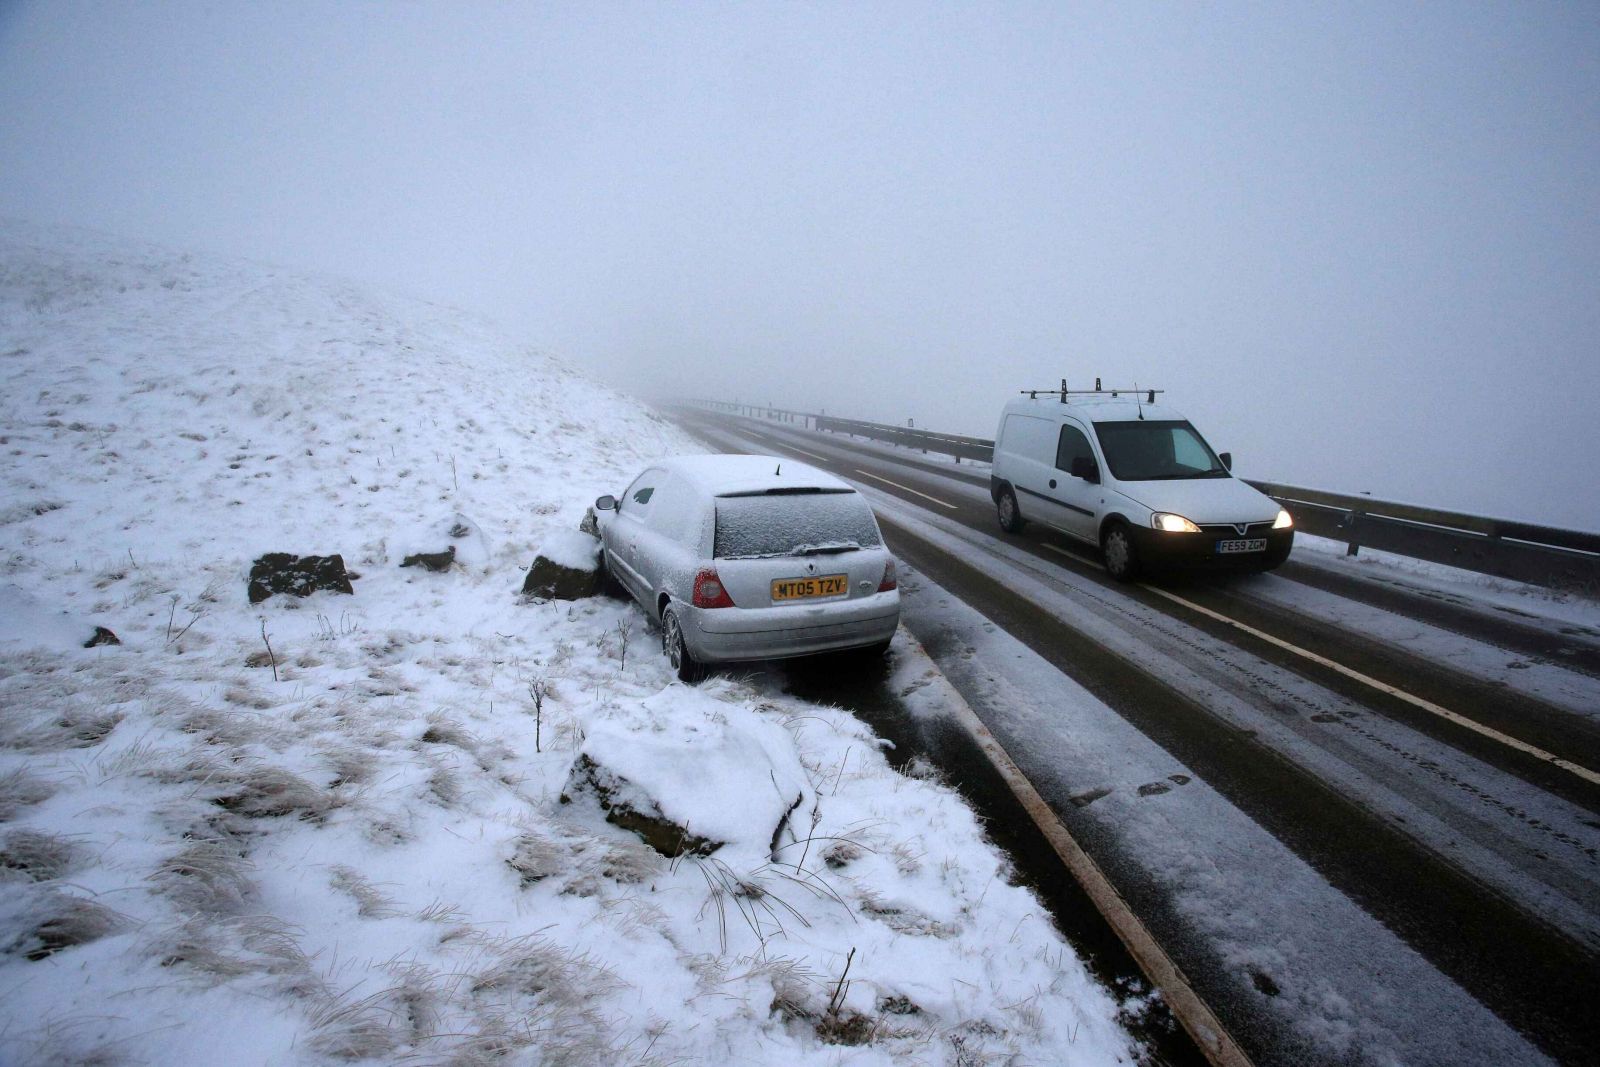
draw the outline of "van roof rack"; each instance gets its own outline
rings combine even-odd
[[[1048,396],[1053,395],[1059,396],[1062,403],[1068,403],[1070,396],[1081,396],[1108,395],[1114,399],[1125,393],[1131,394],[1136,401],[1140,393],[1147,394],[1144,403],[1154,404],[1157,395],[1166,391],[1158,389],[1141,389],[1136,386],[1132,388],[1110,389],[1102,388],[1101,379],[1096,376],[1094,389],[1069,390],[1066,379],[1062,379],[1060,389],[1029,389],[1020,391],[1034,400],[1041,394]]]

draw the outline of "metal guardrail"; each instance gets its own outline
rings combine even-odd
[[[1347,555],[1356,555],[1362,546],[1519,581],[1595,594],[1600,593],[1600,534],[1448,511],[1361,496],[1353,496],[1250,479],[1248,483],[1284,505],[1304,532],[1347,542]]]
[[[1286,507],[1303,532],[1345,542],[1352,557],[1364,547],[1538,585],[1600,595],[1600,534],[1476,515],[1257,480],[1245,481]],[[761,406],[690,400],[687,405],[755,418],[769,418],[827,432],[843,433],[961,459],[992,462],[994,441]]]
[[[963,459],[992,462],[994,442],[984,439],[938,433],[824,416],[813,416],[815,429],[866,437],[924,451],[954,456],[958,462]]]

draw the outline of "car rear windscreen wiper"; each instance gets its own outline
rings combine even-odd
[[[860,550],[861,545],[853,541],[847,541],[816,545],[799,545],[792,549],[790,555],[803,556],[822,554],[835,554],[852,551]]]

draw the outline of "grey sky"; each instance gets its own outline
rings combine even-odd
[[[1019,388],[1094,378],[1161,386],[1247,474],[1600,529],[1600,496],[1589,468],[1600,455],[1600,6],[1592,4],[836,5],[0,3],[0,214],[79,225],[353,276],[488,313],[515,334],[640,391],[698,392],[992,436],[999,405]]]

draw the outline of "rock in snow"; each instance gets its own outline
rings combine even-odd
[[[595,792],[610,821],[636,833],[663,855],[675,856],[690,852],[706,855],[726,849],[723,862],[756,866],[773,858],[774,849],[797,840],[791,816],[799,809],[810,811],[816,800],[789,733],[770,719],[685,686],[673,686],[591,725],[564,794]]]
[[[247,590],[250,603],[257,604],[275,594],[286,593],[301,597],[323,590],[353,595],[354,591],[342,555],[314,556],[298,556],[288,553],[267,553],[255,560],[250,574]]]
[[[596,538],[578,531],[559,531],[546,539],[526,576],[522,589],[523,595],[543,599],[576,600],[593,595],[598,584],[600,544]]]
[[[400,566],[405,567],[419,566],[434,572],[443,572],[449,570],[455,562],[456,550],[455,545],[450,545],[443,551],[427,553],[418,553],[406,556]]]

